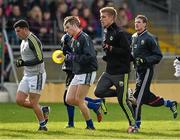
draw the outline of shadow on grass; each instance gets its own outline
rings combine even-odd
[[[52,133],[52,135],[68,135],[68,133],[61,131],[46,131],[48,132],[44,131],[40,131],[36,130],[38,131],[34,130],[36,131],[30,130],[25,130],[9,129],[0,129],[1,134],[2,132],[1,136],[3,136],[15,138],[29,138],[29,135],[38,135],[40,136],[41,134],[50,135],[48,134]]]
[[[172,139],[173,138],[180,138],[180,134],[178,129],[173,129],[175,130],[166,130],[169,131],[176,132],[176,134],[169,133],[163,132],[152,132],[150,131],[146,132],[139,130],[139,132],[134,135],[142,135],[143,137],[143,134],[146,138],[148,136],[153,137],[151,136],[156,137],[164,137]],[[97,130],[101,132],[112,133],[125,133],[126,131],[127,130],[123,130],[111,129],[99,129],[101,130]]]
[[[124,139],[131,138],[135,139],[142,138],[165,138],[167,139],[178,138],[180,137],[180,133],[178,133],[178,131],[179,130],[174,130],[177,133],[172,135],[171,133],[159,132],[150,132],[152,131],[144,132],[143,130],[138,133],[134,134],[127,134],[126,130],[122,129],[119,130],[115,129],[99,129],[94,131],[92,130],[87,130],[78,128],[72,129],[61,129],[57,131],[58,130],[50,130],[47,132],[42,132],[30,130],[26,130],[10,129],[6,129],[2,128],[4,129],[0,129],[0,133],[2,133],[0,136],[0,137],[17,138],[42,138],[42,136],[49,138],[49,137],[54,138],[72,138],[76,139],[88,137],[86,138],[106,138],[110,139],[119,138]],[[33,135],[33,137],[30,136]]]

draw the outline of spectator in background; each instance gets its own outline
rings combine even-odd
[[[0,7],[4,8],[3,0],[0,0]]]
[[[117,11],[118,15],[117,18],[117,22],[118,26],[120,26],[126,29],[128,26],[128,17],[124,8],[123,7],[119,7]]]
[[[12,10],[13,2],[8,2],[8,3],[5,7],[5,15],[8,16],[11,14]]]
[[[4,13],[3,12],[3,7],[0,7],[0,32],[2,32],[3,20]]]
[[[128,38],[129,44],[131,44],[131,40],[132,34],[128,32],[128,30],[129,24],[127,15],[125,9],[123,7],[119,7],[117,11],[118,16],[117,17],[116,22],[119,27],[123,29],[126,36]]]
[[[106,4],[105,0],[94,0],[91,7],[91,10],[95,19],[96,23],[96,28],[95,26],[96,30],[96,37],[102,37],[102,33],[101,24],[99,20],[100,19],[100,15],[99,10],[105,6]]]
[[[105,1],[103,0],[94,0],[91,7],[91,10],[96,20],[99,20],[100,18],[99,10],[106,5]]]
[[[85,4],[84,0],[76,0],[74,4],[74,6],[78,9],[79,13],[79,17],[80,15],[82,18],[83,14],[84,7],[87,7],[86,2]]]
[[[128,21],[129,21],[133,18],[132,13],[128,6],[128,4],[125,0],[122,4],[122,6],[125,10],[126,16],[127,14]]]
[[[3,39],[2,34],[0,31],[0,75],[2,76],[3,71],[2,73],[1,71],[2,69],[3,55],[3,49],[4,49],[3,45],[3,41],[2,37]],[[1,77],[0,77],[0,78],[1,78]]]
[[[56,19],[56,15],[57,7],[57,2],[55,1],[51,1],[49,4],[49,8],[51,15],[51,19],[54,20]]]
[[[34,33],[40,38],[43,44],[48,42],[49,41],[45,39],[48,39],[45,37],[49,36],[46,34],[50,33],[50,27],[48,27],[52,25],[49,25],[50,23],[43,21],[43,15],[41,10],[39,6],[35,5],[30,12],[30,17],[28,21],[29,21],[29,24],[32,31]]]
[[[41,24],[42,26],[42,12],[39,6],[33,6],[33,7],[29,13],[29,16],[28,21],[30,25],[32,32],[38,36],[39,37],[41,29],[43,30]],[[42,41],[43,43],[43,40]]]
[[[8,38],[9,38],[9,42],[16,45],[19,43],[19,40],[16,35],[13,28],[13,24],[18,20],[22,18],[22,17],[19,5],[16,4],[18,3],[14,3],[12,6],[12,10],[10,14],[7,18],[7,22],[6,26]]]
[[[31,27],[32,32],[33,32],[41,39],[43,44],[49,44],[51,42],[52,38],[52,32],[53,34],[52,27],[52,22],[50,18],[51,14],[50,13],[48,10],[44,11],[44,12],[43,14],[39,6],[34,6],[30,12],[30,16],[29,23]]]
[[[77,7],[73,7],[70,11],[71,11],[70,14],[72,16],[77,16],[79,18],[80,22],[80,28],[85,28],[87,26],[87,22],[83,17],[79,15],[79,9]]]
[[[70,13],[68,13],[72,16],[79,16],[79,9],[77,7],[73,6],[70,10]]]
[[[106,6],[111,7],[115,7],[114,2],[112,1],[107,1],[106,4]]]
[[[18,2],[17,2],[19,6],[21,11],[24,11],[20,14],[22,14],[22,17],[27,17],[28,12],[32,9],[34,1],[35,0],[18,0]]]
[[[86,32],[93,40],[96,36],[95,35],[96,31],[95,26],[95,20],[91,13],[90,9],[87,7],[86,6],[83,10],[83,16],[82,16],[86,22],[88,24],[84,27],[83,31]]]
[[[3,75],[4,76],[4,80],[5,82],[9,82],[9,78],[11,69],[10,60],[7,48],[7,47],[6,43],[3,47],[3,37],[1,31],[0,34],[0,75],[2,76]],[[4,54],[4,60],[3,58],[4,62],[4,69],[1,73],[2,59],[3,54],[2,54],[3,52]],[[4,52],[3,50],[4,48]]]
[[[0,0],[0,21],[2,16],[3,16],[4,12],[4,7],[3,0]],[[1,28],[1,27],[0,26],[0,28]]]
[[[67,5],[69,11],[73,6],[73,0],[65,0],[65,1]]]
[[[42,11],[43,12],[48,10],[49,8],[49,6],[47,0],[35,0],[34,3],[34,5],[38,5]]]
[[[52,44],[52,35],[53,37],[52,33],[53,35],[52,24],[51,18],[50,20],[51,15],[49,10],[45,10],[47,11],[44,11],[43,16],[42,25],[40,31],[40,39],[41,37],[44,41],[42,42],[45,44]]]
[[[2,40],[2,33],[0,32],[0,64],[2,64],[2,57],[3,55],[2,54],[3,54],[3,40]],[[0,70],[1,70],[1,67],[0,67]],[[0,65],[0,66],[2,66]]]
[[[57,38],[59,39],[63,36],[64,32],[63,24],[62,24],[65,17],[67,16],[68,8],[65,2],[62,1],[57,3],[57,8],[56,12],[55,16],[56,14],[56,19],[58,27],[58,33]]]

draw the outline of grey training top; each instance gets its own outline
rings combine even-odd
[[[33,76],[31,75],[36,75],[40,73],[44,73],[45,72],[45,68],[43,60],[42,45],[40,41],[34,34],[30,32],[30,33],[26,39],[24,40],[22,40],[20,47],[21,56],[23,61],[24,61],[24,75]]]

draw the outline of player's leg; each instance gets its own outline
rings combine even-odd
[[[177,110],[177,102],[172,100],[166,99],[163,98],[155,95],[154,93],[150,92],[149,97],[149,99],[147,103],[145,104],[152,106],[152,107],[156,107],[163,106],[163,105],[168,108],[169,108],[173,115],[174,120],[176,118],[177,118],[178,113]]]
[[[139,131],[135,128],[135,120],[134,118],[132,106],[129,105],[128,98],[128,78],[129,80],[128,74],[123,74],[125,75],[119,75],[115,77],[113,75],[111,78],[114,83],[114,84],[116,88],[116,90],[118,102],[126,116],[126,117],[128,120],[129,124],[128,133],[134,133]]]
[[[139,106],[139,111],[137,115],[136,122],[134,123],[136,123],[135,127],[139,129],[140,129],[141,123],[141,113],[142,105]],[[134,105],[133,108],[134,110]],[[135,107],[136,109],[136,106]]]
[[[103,100],[100,98],[98,98],[94,99],[89,97],[85,97],[85,101],[95,103],[99,103]]]
[[[85,102],[85,100],[84,100],[88,93],[89,89],[90,86],[88,85],[80,85],[82,84],[78,85],[77,91],[76,94],[76,101],[78,105],[79,109],[80,109],[86,122],[87,128],[88,129],[95,129],[93,123],[93,122],[90,116],[90,112]]]
[[[136,120],[136,127],[139,128],[140,128],[141,120],[141,106],[147,102],[149,97],[150,91],[150,86],[153,75],[153,69],[151,68],[147,68],[149,69],[139,70],[136,72],[136,88],[134,94],[135,99],[136,97],[136,104],[137,105],[133,106],[135,118]]]
[[[96,73],[87,73],[89,74],[85,74],[75,75],[71,82],[70,86],[69,86],[67,94],[66,99],[67,104],[73,105],[77,105],[80,109],[88,125],[88,127],[86,128],[94,129],[94,127],[91,119],[89,119],[90,115],[89,115],[90,113],[88,108],[85,102],[85,98],[88,93],[88,92],[91,82],[93,82],[95,78]]]
[[[66,83],[66,88],[64,92],[64,104],[66,107],[67,112],[68,116],[68,126],[67,124],[66,128],[70,128],[74,127],[74,115],[75,107],[66,103],[66,100],[67,90],[74,76],[74,74],[70,71],[66,71],[66,80],[65,85]]]
[[[177,109],[177,102],[172,100],[164,100],[164,105],[169,108],[170,108],[170,109],[173,114],[173,118],[176,119],[178,114]]]
[[[46,73],[44,72],[45,73],[41,73],[37,75],[30,77],[28,77],[29,87],[29,100],[31,103],[34,111],[39,121],[40,126],[39,129],[40,130],[47,131],[46,124],[48,120],[49,110],[50,112],[50,107],[46,106],[42,107],[39,105],[40,93],[41,91],[44,87],[46,80]]]
[[[76,105],[77,106],[76,100],[75,99],[78,86],[76,85],[70,85],[68,88],[66,97],[65,101],[68,105],[72,105],[72,106]]]
[[[34,93],[30,93],[29,96],[29,100],[32,106],[32,108],[39,122],[39,126],[40,124],[39,129],[39,130],[43,130],[47,131],[46,122],[44,118],[44,116],[39,104],[40,94]]]
[[[70,128],[74,127],[74,113],[75,107],[66,103],[65,98],[66,100],[67,90],[65,90],[64,95],[64,105],[66,106],[68,117],[68,126],[67,124],[66,128]]]
[[[85,97],[85,101],[86,101],[91,103],[100,104],[101,108],[105,115],[106,113],[107,115],[107,108],[106,103],[104,98],[100,98],[94,99],[89,97]],[[91,108],[90,103],[88,107],[88,108],[92,109],[94,108]],[[87,103],[87,105],[88,105],[88,104]]]
[[[103,73],[97,83],[97,85],[94,92],[95,96],[99,98],[110,97],[115,97],[117,96],[117,92],[116,94],[115,90],[110,89],[111,86],[112,88],[113,84],[109,77],[110,77],[110,75],[106,73]]]
[[[91,109],[96,113],[97,117],[97,121],[100,122],[102,121],[102,114],[101,111],[102,113],[101,109],[102,107],[101,106],[101,102],[95,103],[88,101],[85,100],[85,102],[88,108]]]
[[[47,123],[49,118],[50,108],[49,106],[41,106],[41,109],[43,113],[46,124]]]
[[[19,84],[18,89],[16,95],[16,103],[21,106],[28,108],[32,108],[32,106],[30,102],[29,101],[28,95],[29,96],[28,94],[29,92],[28,80],[26,76],[23,76],[23,77],[20,83]]]

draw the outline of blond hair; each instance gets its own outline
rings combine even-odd
[[[79,27],[80,27],[80,21],[78,17],[76,16],[67,16],[64,20],[64,25],[63,23],[64,26],[68,23],[72,24],[70,25],[75,25]]]
[[[115,20],[117,17],[117,12],[115,8],[113,7],[104,7],[100,9],[100,13],[104,13],[105,12],[114,17]]]

